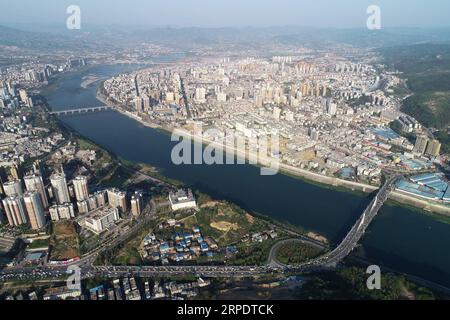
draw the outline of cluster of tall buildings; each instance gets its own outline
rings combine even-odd
[[[67,64],[66,62],[67,67],[72,68],[83,67],[87,65],[87,59],[85,58],[71,58],[67,59]]]
[[[145,96],[137,96],[134,101],[135,105],[135,111],[139,113],[143,113],[151,109],[150,97],[143,95]]]
[[[29,223],[32,229],[37,230],[43,228],[46,222],[45,215],[45,210],[48,206],[47,196],[45,192],[45,188],[41,176],[36,174],[25,176],[24,180],[26,188],[25,192],[21,180],[16,179],[3,183],[3,191],[6,197],[2,202],[3,206],[8,222],[12,226],[18,226]]]
[[[47,212],[51,221],[56,221],[74,218],[75,214],[74,204],[75,202],[78,214],[85,214],[95,210],[108,206],[117,210],[117,214],[126,212],[131,209],[131,213],[136,217],[142,213],[143,207],[143,195],[139,192],[134,192],[129,203],[126,192],[113,188],[105,190],[99,190],[92,194],[89,193],[88,181],[88,177],[84,176],[78,176],[73,179],[70,189],[67,182],[66,176],[61,168],[60,172],[55,172],[49,177],[50,183],[49,189],[45,187],[43,179],[41,175],[37,173],[33,173],[26,176],[22,179],[14,178],[2,184],[3,190],[5,197],[2,201],[5,214],[9,224],[12,226],[19,226],[23,224],[30,224],[31,228],[35,230],[41,229],[45,226]],[[48,200],[52,198],[52,203]],[[76,200],[73,204],[72,199]]]
[[[50,177],[50,184],[47,189],[41,174],[38,169],[22,178],[10,176],[10,180],[1,184],[4,197],[2,201],[3,206],[3,210],[8,222],[11,226],[16,227],[25,224],[29,224],[33,230],[38,230],[43,228],[46,224],[46,220],[47,214],[52,221],[57,221],[67,219],[71,219],[75,217],[75,209],[80,214],[84,214],[108,206],[117,209],[117,213],[124,213],[131,209],[132,215],[137,216],[141,214],[143,207],[143,197],[141,192],[135,192],[131,197],[131,202],[128,201],[126,192],[113,188],[106,190],[99,190],[92,194],[89,194],[88,177],[84,176],[78,176],[73,179],[69,187],[66,177],[62,168],[58,172],[54,172]]]
[[[437,140],[433,139],[429,139],[427,136],[423,135],[417,137],[416,143],[414,149],[415,152],[422,154],[424,154],[435,157],[439,156],[441,147],[441,143]]]
[[[277,85],[273,87],[270,85],[266,85],[265,87],[257,89],[254,94],[254,103],[256,107],[262,107],[266,103],[274,103],[280,105],[288,105],[292,107],[298,106],[304,97],[327,97],[329,91],[327,86],[318,82],[314,83],[308,82],[304,82],[296,86],[292,86],[287,89]],[[289,92],[286,95],[286,90]]]
[[[16,86],[9,81],[2,81],[0,89],[0,108],[11,107],[15,108],[19,108],[21,104],[25,106],[32,107],[34,106],[32,98],[29,96],[27,91],[23,89],[17,90]]]
[[[88,195],[88,197],[82,200],[77,201],[77,208],[79,213],[82,214],[90,212],[104,206],[108,203],[107,198],[107,194],[106,190],[101,190],[94,193],[95,194]]]
[[[323,85],[321,85],[318,83],[313,84],[309,83],[306,83],[302,84],[301,89],[302,96],[317,96],[315,97],[323,96],[323,97],[327,96],[327,86]]]

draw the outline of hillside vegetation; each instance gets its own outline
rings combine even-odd
[[[443,144],[443,151],[450,152],[450,139],[448,134],[448,130],[450,125],[450,44],[421,44],[410,46],[385,48],[380,50],[387,65],[403,73],[402,77],[407,80],[408,87],[413,95],[405,100],[402,109],[406,113],[414,117],[425,126],[438,129],[437,137]]]

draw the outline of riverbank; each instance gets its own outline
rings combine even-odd
[[[244,209],[305,230],[313,230],[326,236],[334,244],[340,241],[365,207],[370,197],[361,191],[352,192],[345,188],[322,184],[286,172],[270,177],[260,177],[258,166],[176,166],[170,160],[170,152],[175,143],[170,143],[170,132],[159,129],[149,129],[147,124],[142,122],[138,123],[131,117],[118,112],[106,112],[80,116],[62,117],[62,121],[85,137],[122,158],[139,163],[148,164],[155,168],[163,175],[177,180],[217,199],[224,199],[237,204]],[[397,270],[450,286],[448,273],[450,261],[442,243],[450,242],[450,222],[444,223],[428,212],[405,205],[398,205],[391,200],[382,209],[380,216],[373,224],[360,245],[361,255],[371,258],[377,265],[381,263]],[[96,89],[93,85],[86,90],[78,89],[84,75],[75,75],[58,84],[57,90],[46,96],[48,103],[61,109],[82,105],[98,105],[98,101],[95,97]],[[95,70],[105,76],[112,76],[124,71],[111,67]]]
[[[291,166],[283,163],[278,163],[278,159],[268,157],[264,157],[246,150],[239,149],[234,146],[226,146],[226,150],[233,153],[239,158],[247,160],[252,159],[258,159],[258,163],[251,163],[260,167],[265,167],[269,168],[274,165],[274,161],[277,161],[278,169],[281,173],[305,180],[307,182],[338,189],[344,191],[362,192],[368,194],[379,190],[377,186],[356,182],[328,176]],[[97,99],[108,105],[113,106],[116,111],[136,121],[142,125],[154,129],[160,129],[170,135],[175,133],[184,138],[197,143],[207,144],[214,148],[220,148],[224,149],[224,145],[215,141],[209,140],[201,136],[193,134],[186,130],[167,126],[163,126],[146,121],[133,113],[114,106],[104,94],[97,90]],[[429,212],[432,212],[450,217],[450,206],[421,199],[396,191],[390,193],[389,199],[399,204],[409,206]]]
[[[147,164],[130,161],[124,159],[107,148],[96,143],[75,130],[62,121],[58,121],[61,125],[61,129],[71,140],[84,141],[98,150],[106,154],[110,157],[114,167],[119,166],[133,174],[138,174],[158,184],[163,184],[167,187],[178,188],[187,187],[182,182],[173,180],[164,176],[157,172],[155,168]],[[312,243],[323,248],[328,248],[329,240],[325,236],[314,231],[291,225],[285,222],[279,221],[271,217],[254,212],[249,213],[254,218],[269,224],[281,230],[288,235],[292,237],[297,237],[309,243]],[[195,190],[198,197],[205,198],[210,202],[216,201],[205,193],[199,190]],[[239,205],[232,203],[232,206],[235,206],[241,210]],[[226,201],[221,199],[220,199],[220,201]],[[201,202],[199,198],[199,203]]]
[[[284,164],[275,159],[279,170],[283,173],[287,173],[295,177],[303,178],[308,181],[334,187],[341,187],[355,191],[361,191],[365,193],[370,193],[376,191],[377,187],[365,184],[344,180],[338,178],[326,176],[306,170]],[[194,142],[210,145],[212,147],[224,149],[223,145],[211,140],[205,138],[199,135],[195,135],[185,130],[167,126],[163,126],[146,121],[131,112],[122,109],[115,106],[104,94],[97,90],[97,99],[106,105],[111,106],[116,111],[138,122],[142,125],[154,129],[160,129],[170,135],[175,133],[184,138],[190,139]],[[259,154],[233,147],[226,146],[226,150],[233,153],[236,156],[241,159],[249,160],[251,158],[258,159],[258,163],[253,164],[259,166],[267,166],[269,169],[273,163],[273,158],[265,157],[261,158]]]

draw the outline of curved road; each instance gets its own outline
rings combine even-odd
[[[74,264],[81,267],[83,279],[97,276],[110,277],[117,277],[127,275],[133,275],[150,277],[193,274],[205,277],[235,277],[258,276],[265,274],[280,274],[288,272],[303,272],[320,270],[327,268],[334,267],[354,249],[370,224],[388,197],[395,183],[399,176],[391,176],[385,183],[343,240],[335,249],[313,260],[297,265],[285,266],[279,263],[271,263],[265,266],[148,266],[141,267],[121,266],[92,266],[93,262],[100,253],[115,246],[129,237],[141,225],[138,224],[106,245],[84,257]],[[37,279],[67,276],[66,270],[67,266],[47,267],[37,268],[9,268],[0,271],[0,282],[14,279]],[[273,257],[277,247],[283,242],[278,242],[271,251],[269,261],[274,261]],[[140,222],[144,222],[153,217],[151,209]],[[299,241],[306,241],[299,238]]]
[[[325,250],[327,249],[327,246],[316,241],[305,239],[294,238],[292,239],[288,239],[282,240],[274,244],[270,250],[267,265],[271,267],[278,268],[289,268],[289,266],[282,263],[277,260],[276,257],[277,250],[283,245],[290,242],[300,242],[306,244]]]

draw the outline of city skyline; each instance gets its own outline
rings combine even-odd
[[[450,256],[445,244],[450,243],[450,32],[448,21],[449,0],[418,1],[324,0],[246,0],[212,0],[40,1],[23,0],[0,7],[0,300],[149,300],[172,300],[174,304],[163,311],[180,315],[219,316],[219,309],[191,307],[191,300],[230,300],[230,315],[280,315],[280,310],[269,310],[280,300],[450,300]],[[240,300],[256,301],[253,310],[238,310]]]

